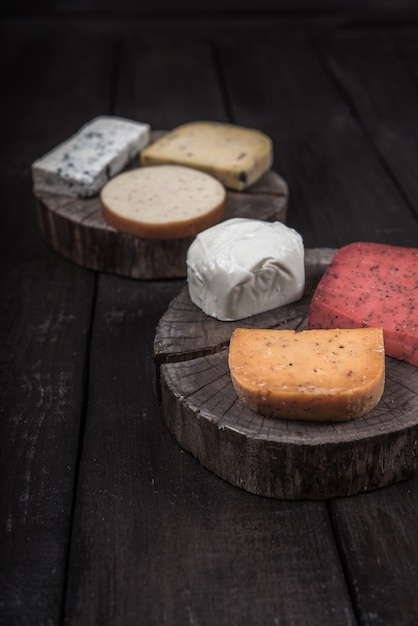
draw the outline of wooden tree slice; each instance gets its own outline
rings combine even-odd
[[[386,381],[384,395],[376,408],[363,417],[347,423],[315,423],[267,418],[248,410],[238,397],[232,385],[227,361],[229,338],[236,327],[263,327],[302,330],[307,327],[307,315],[314,288],[331,259],[335,250],[306,250],[306,272],[307,280],[304,298],[300,302],[236,322],[222,322],[206,316],[191,302],[186,286],[173,301],[158,325],[154,347],[158,388],[161,394],[162,410],[165,422],[182,447],[191,452],[206,468],[233,484],[255,494],[284,499],[324,499],[372,490],[410,477],[414,469],[414,452],[418,435],[418,368],[386,356]]]
[[[86,268],[113,273],[137,279],[181,278],[186,276],[186,253],[194,237],[171,240],[153,240],[136,237],[117,231],[104,220],[99,198],[79,199],[43,193],[35,196],[38,221],[42,237],[51,248],[66,258]],[[244,192],[227,191],[224,220],[234,217],[244,217],[270,221],[280,221],[285,222],[288,202],[288,189],[286,181],[274,171],[269,171],[255,184]],[[152,135],[153,140],[161,135],[161,131],[155,131]]]

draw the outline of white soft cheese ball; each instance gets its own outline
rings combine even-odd
[[[191,300],[208,315],[223,321],[231,321],[245,318],[299,300],[303,295],[305,283],[304,250],[303,240],[300,234],[293,229],[280,222],[266,222],[254,219],[234,218],[220,223],[199,233],[187,251],[187,273],[188,287]]]

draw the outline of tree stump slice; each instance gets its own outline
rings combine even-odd
[[[299,302],[236,322],[223,322],[207,316],[191,302],[186,285],[171,303],[157,327],[154,346],[157,390],[160,394],[164,421],[181,446],[192,454],[207,468],[223,479],[254,494],[281,499],[325,499],[373,490],[411,477],[414,470],[418,430],[418,368],[386,356],[386,380],[384,394],[378,405],[365,416],[346,423],[316,423],[268,418],[255,413],[244,406],[234,390],[228,368],[228,347],[231,334],[237,326],[303,330],[307,328],[307,318],[312,292],[336,251],[331,249],[306,250],[306,287],[304,296]]]
[[[154,240],[136,237],[118,231],[108,224],[103,217],[99,196],[87,199],[73,198],[51,194],[37,193],[35,199],[38,221],[43,240],[56,252],[77,264],[90,269],[112,273],[136,279],[151,279],[184,278],[186,274],[186,257],[187,251],[194,238],[190,237],[172,240]],[[245,192],[227,191],[224,219],[243,217],[271,221],[285,222],[288,203],[288,187],[286,181],[278,174],[271,170]],[[164,131],[153,131],[152,136],[153,141],[161,135]],[[138,162],[131,165],[129,169],[139,166]]]

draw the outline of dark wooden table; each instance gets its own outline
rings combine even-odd
[[[276,169],[288,182],[290,190],[288,223],[302,233],[306,247],[338,247],[348,242],[364,240],[418,247],[418,24],[415,11],[389,11],[391,5],[415,8],[412,3],[365,3],[367,10],[347,14],[343,11],[313,11],[310,2],[300,14],[288,8],[278,13],[231,15],[220,10],[212,15],[138,15],[132,12],[117,14],[117,3],[101,3],[111,12],[83,13],[78,2],[39,2],[39,11],[5,12],[0,23],[1,68],[0,251],[1,298],[0,317],[1,400],[0,409],[1,540],[0,623],[7,625],[240,625],[321,626],[358,625],[412,626],[418,624],[418,477],[368,493],[325,501],[287,501],[254,496],[221,480],[183,451],[164,425],[154,388],[153,340],[158,321],[183,286],[184,280],[134,280],[81,268],[49,250],[40,237],[32,194],[30,164],[97,114],[115,114],[150,123],[154,129],[168,129],[188,120],[207,119],[233,122],[261,129],[273,137]]]

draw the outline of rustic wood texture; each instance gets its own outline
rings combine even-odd
[[[30,162],[46,149],[49,141],[58,141],[101,104],[97,84],[97,65],[86,62],[82,70],[75,64],[70,68],[69,57],[74,62],[77,57],[61,35],[62,53],[59,59],[52,52],[58,47],[59,36],[47,28],[26,24],[23,28],[11,29],[2,24],[0,49],[9,61],[0,71],[6,89],[2,99],[0,178],[1,225],[0,235],[0,469],[2,477],[0,483],[0,623],[11,626],[26,624],[57,624],[61,623],[73,508],[78,472],[78,459],[85,417],[84,395],[90,324],[92,320],[96,279],[94,274],[72,265],[50,252],[40,240],[31,190]],[[61,64],[67,65],[67,81],[80,86],[80,98],[67,99],[62,95],[69,85],[57,80]],[[88,103],[80,104],[86,83],[90,85],[93,93]],[[45,111],[48,111],[48,128],[45,130]],[[34,70],[43,67],[42,77]],[[18,124],[10,124],[11,119],[20,119]]]
[[[35,196],[38,220],[43,239],[58,253],[64,257],[86,268],[114,273],[137,279],[183,278],[186,274],[186,252],[195,237],[190,237],[171,240],[158,240],[136,237],[121,232],[109,225],[103,217],[100,199],[96,197],[89,199],[77,199],[43,193]],[[239,217],[285,222],[288,202],[288,188],[284,179],[277,172],[269,171],[245,193],[227,191],[224,219]],[[158,131],[153,136],[153,140],[162,133]]]
[[[414,553],[417,539],[417,526],[416,513],[418,505],[418,490],[414,481],[406,481],[381,490],[351,498],[343,498],[330,501],[329,506],[330,517],[336,531],[336,542],[341,555],[343,566],[350,581],[350,592],[359,613],[366,616],[365,624],[413,624],[417,621],[418,605],[416,578],[416,559],[407,560],[403,557],[407,552]],[[390,549],[384,537],[392,537]],[[402,578],[402,584],[396,585],[395,580]]]
[[[158,321],[184,281],[143,283],[109,275],[100,277],[96,312],[97,332],[92,338],[88,413],[74,519],[65,598],[65,623],[159,623],[228,626],[241,623],[257,624],[286,619],[321,626],[330,621],[335,626],[355,623],[353,610],[323,502],[307,503],[293,511],[286,502],[248,500],[249,494],[217,478],[182,450],[163,424],[151,383],[153,376],[152,343]],[[149,120],[155,126],[159,118],[165,122],[158,127],[171,127],[189,119],[221,118],[226,115],[211,46],[195,38],[195,29],[173,31],[172,26],[154,29],[140,37],[127,38],[119,50],[121,63],[120,99],[114,112]],[[122,381],[130,387],[125,403]],[[198,75],[200,90],[193,87]],[[306,588],[311,590],[306,603]]]
[[[389,242],[394,244],[416,246],[418,241],[418,221],[405,200],[405,192],[393,175],[393,157],[389,167],[384,155],[376,152],[376,145],[365,130],[365,121],[352,114],[352,100],[344,100],[341,96],[344,87],[330,70],[318,42],[327,39],[322,30],[315,37],[296,27],[283,35],[279,45],[275,33],[266,33],[262,41],[247,44],[248,64],[243,64],[239,44],[233,38],[221,43],[219,53],[228,85],[235,122],[245,125],[251,123],[260,101],[268,101],[272,109],[281,113],[260,121],[276,146],[275,168],[285,177],[290,189],[290,208],[287,223],[303,234],[306,247],[338,247],[355,240]],[[403,63],[403,75],[399,76],[397,62],[388,67],[377,54],[375,68],[379,67],[378,78],[372,81],[366,78],[362,94],[365,103],[373,98],[374,110],[391,105],[392,91],[381,77],[390,69],[391,82],[404,88],[402,95],[406,107],[416,108],[416,101],[409,98],[414,87],[409,79],[408,90],[401,79],[408,70],[407,64]],[[350,61],[356,61],[364,74],[367,63],[363,48],[373,48],[369,32],[358,39],[360,45],[350,48]],[[402,142],[400,129],[407,127],[401,110],[392,104],[392,116],[398,115],[385,129],[396,128],[395,137]],[[343,66],[341,70],[350,86],[359,79],[358,70]],[[267,80],[267,57],[275,73],[275,81]],[[333,40],[344,41],[344,32],[337,31]],[[405,147],[405,154],[413,156],[412,148]],[[331,44],[327,54],[333,53]]]
[[[328,520],[324,502],[291,508],[289,503],[257,498],[215,477],[181,449],[164,425],[150,380],[153,369],[153,342],[156,315],[162,315],[179,284],[171,281],[136,283],[116,276],[102,275],[98,283],[97,310],[92,338],[87,415],[74,520],[67,593],[66,620],[67,624],[123,623],[136,624],[142,615],[144,623],[222,625],[273,622],[276,615],[290,614],[298,622],[305,622],[306,612],[303,599],[309,587],[310,624],[355,624],[346,586],[335,551],[334,539],[327,531]],[[121,352],[124,359],[115,361],[114,355]],[[207,598],[208,588],[217,601]],[[295,537],[288,545],[288,535]]]
[[[275,149],[274,171],[282,173],[290,188],[287,223],[298,228],[308,248],[334,248],[359,239],[418,246],[416,163],[416,130],[418,98],[417,26],[392,4],[395,21],[384,21],[389,2],[344,3],[344,10],[325,15],[303,0],[297,4],[310,9],[301,18],[289,3],[280,18],[253,13],[249,19],[179,16],[176,20],[133,15],[142,8],[127,1],[113,4],[111,15],[88,13],[105,5],[65,2],[13,3],[0,25],[2,103],[0,157],[0,470],[0,622],[8,626],[154,624],[217,626],[275,624],[321,626],[408,626],[418,624],[418,597],[416,592],[418,475],[381,489],[329,500],[299,501],[256,496],[219,478],[183,449],[165,425],[154,389],[153,339],[158,322],[186,285],[184,279],[136,280],[79,267],[50,251],[41,238],[33,199],[30,164],[97,114],[115,114],[149,122],[153,128],[170,128],[193,119],[228,121],[255,127],[271,135]],[[167,367],[176,356],[167,352]],[[364,10],[379,5],[379,13]]]
[[[359,419],[344,423],[317,423],[266,418],[246,408],[237,395],[232,383],[228,366],[228,343],[233,330],[238,327],[303,330],[307,329],[307,316],[314,286],[329,263],[331,251],[313,250],[306,253],[307,286],[303,299],[297,303],[232,323],[220,321],[205,315],[189,300],[186,286],[159,323],[155,341],[155,357],[160,369],[157,379],[160,386],[164,420],[181,445],[199,459],[204,466],[231,483],[258,495],[290,499],[324,499],[350,495],[375,489],[411,477],[414,469],[414,451],[418,430],[418,368],[386,356],[386,379],[383,397],[373,410]]]

